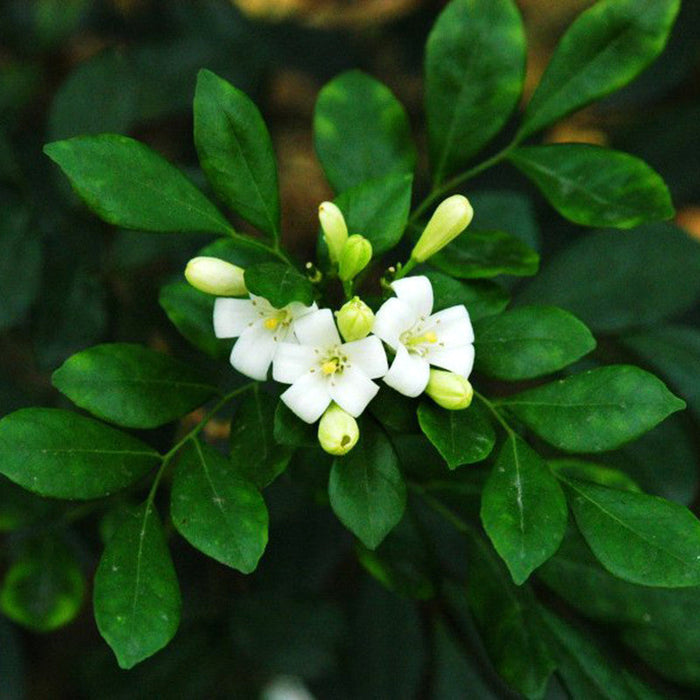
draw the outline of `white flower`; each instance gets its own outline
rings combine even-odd
[[[275,308],[265,299],[251,294],[249,299],[238,299],[220,298],[215,301],[213,318],[215,334],[219,338],[238,338],[232,349],[230,360],[234,368],[243,374],[256,380],[263,381],[267,378],[268,370],[281,342],[293,337],[294,326],[299,319],[317,309],[316,303],[309,307],[297,302],[293,302],[280,309]]]
[[[393,282],[391,286],[397,296],[387,300],[377,312],[373,332],[395,351],[395,358],[383,381],[402,394],[413,397],[422,393],[428,384],[431,364],[467,378],[472,370],[474,359],[474,335],[468,313],[464,305],[453,306],[431,315],[433,304],[433,293],[430,281],[424,276],[413,276]]]
[[[297,415],[308,423],[316,422],[332,400],[353,417],[359,416],[380,388],[371,379],[382,377],[387,370],[386,354],[379,338],[373,336],[347,343],[342,343],[330,309],[322,309],[297,320],[294,328],[299,344],[281,343],[274,359],[273,378],[277,381],[293,385],[281,395],[282,401]]]

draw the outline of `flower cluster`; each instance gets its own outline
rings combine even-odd
[[[458,305],[433,313],[433,289],[428,277],[417,275],[394,280],[389,286],[395,295],[386,300],[375,314],[359,297],[353,297],[334,315],[330,309],[294,302],[277,309],[262,297],[250,294],[247,299],[222,297],[215,300],[213,323],[217,338],[237,338],[230,357],[234,369],[256,380],[265,381],[272,366],[272,380],[289,385],[280,398],[301,420],[311,424],[321,419],[318,438],[323,448],[334,454],[345,454],[357,441],[359,433],[355,420],[380,390],[379,380],[405,396],[415,397],[425,392],[442,407],[455,410],[468,407],[473,393],[468,380],[474,361],[474,335],[466,306]],[[350,280],[368,263],[372,246],[364,246],[362,236],[348,236],[344,218],[336,205],[325,202],[318,211],[332,262],[337,264],[342,281]],[[188,266],[185,277],[196,287],[213,294],[220,288],[245,294],[242,269],[212,258],[210,270],[205,258],[195,258]],[[471,207],[467,215],[463,204],[450,200],[440,206],[426,229],[442,237],[438,247],[423,236],[416,245],[420,258],[427,245],[439,249],[471,221]],[[450,219],[440,228],[434,219],[446,216]],[[460,220],[455,223],[455,210]]]

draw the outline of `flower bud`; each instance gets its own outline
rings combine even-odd
[[[473,218],[473,210],[467,198],[461,195],[454,195],[444,200],[436,209],[415,246],[410,256],[417,262],[423,262],[447,245],[467,227]]]
[[[374,322],[374,312],[358,297],[356,296],[346,303],[336,314],[337,324],[343,339],[347,342],[363,339],[371,332]]]
[[[339,261],[339,276],[341,280],[346,281],[351,280],[365,268],[370,261],[372,256],[372,246],[369,240],[360,235],[356,234],[348,238],[343,248]]]
[[[425,391],[439,406],[449,410],[458,410],[467,408],[472,403],[473,391],[471,384],[465,377],[448,371],[431,369],[428,384]]]
[[[332,263],[338,263],[344,246],[348,238],[348,232],[346,223],[343,215],[341,211],[334,203],[326,201],[321,203],[319,207],[319,219],[323,231],[324,239],[328,247],[330,259]]]
[[[322,449],[332,455],[341,456],[350,451],[355,445],[359,438],[359,429],[355,419],[335,403],[331,403],[319,422],[318,431],[318,438]]]
[[[188,262],[184,273],[187,280],[192,286],[201,291],[218,296],[242,296],[248,294],[244,281],[244,269],[220,259],[211,257],[195,257]]]

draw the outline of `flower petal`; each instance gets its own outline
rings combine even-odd
[[[451,371],[464,377],[468,378],[473,367],[474,361],[474,346],[470,344],[458,347],[446,348],[440,348],[434,351],[429,355],[428,360],[432,365]]]
[[[263,381],[267,378],[268,370],[278,346],[272,333],[264,327],[262,319],[244,331],[236,342],[231,353],[231,363],[236,370],[253,379]]]
[[[315,363],[317,356],[312,347],[298,344],[284,342],[278,344],[273,363],[273,380],[288,384],[294,383],[297,379],[311,368]]]
[[[347,356],[351,364],[362,372],[371,379],[384,376],[388,369],[388,365],[385,351],[381,341],[377,336],[371,336],[366,338],[344,344],[341,349]]]
[[[308,314],[318,310],[318,306],[315,302],[310,306],[306,306],[300,302],[292,302],[285,307],[285,308],[290,314],[293,320],[298,319]]]
[[[341,344],[341,340],[336,327],[331,310],[326,308],[308,314],[300,318],[294,322],[294,331],[300,344],[323,348],[330,347]]]
[[[308,423],[313,423],[318,420],[331,402],[331,398],[328,389],[328,383],[326,378],[319,374],[305,373],[280,396],[281,400],[300,418]]]
[[[355,417],[360,415],[379,390],[379,386],[373,382],[359,369],[348,368],[341,374],[333,378],[329,383],[329,392],[332,399],[346,412]]]
[[[428,320],[426,326],[431,326],[434,330],[438,338],[438,341],[448,347],[461,346],[474,342],[474,335],[468,312],[464,305],[457,305],[443,310],[432,315]]]
[[[217,338],[231,338],[240,336],[242,332],[258,319],[258,315],[251,300],[243,299],[217,298],[214,305],[213,320],[215,334]]]
[[[418,319],[418,315],[413,308],[403,301],[397,298],[391,297],[381,306],[376,315],[372,331],[377,336],[391,347],[395,349],[399,344],[399,338],[402,333],[410,329]]]
[[[396,356],[388,372],[383,378],[385,383],[400,393],[410,397],[419,396],[425,389],[429,379],[429,364],[426,359],[410,354],[403,345],[398,345]]]
[[[429,316],[433,307],[433,292],[431,283],[427,277],[420,275],[404,278],[393,282],[391,286],[398,298],[411,306],[415,311],[418,316]]]

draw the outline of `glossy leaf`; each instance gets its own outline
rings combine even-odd
[[[500,313],[508,306],[509,298],[507,291],[495,282],[484,280],[465,282],[453,278],[440,272],[432,270],[426,270],[422,273],[430,280],[433,290],[434,301],[433,312],[452,306],[462,304],[467,308],[472,323],[486,317]]]
[[[292,302],[299,302],[308,306],[313,302],[313,288],[310,281],[306,277],[290,266],[279,263],[260,263],[247,268],[244,276],[247,289],[253,294],[264,297],[274,307],[281,308]]]
[[[525,391],[500,402],[543,439],[563,450],[574,452],[598,452],[613,449],[645,433],[674,412],[684,408],[684,402],[671,394],[662,382],[654,376],[636,367],[620,365],[596,369]]]
[[[194,138],[202,168],[217,195],[230,207],[255,226],[268,233],[279,236],[280,228],[280,208],[275,158],[270,136],[259,110],[247,95],[210,71],[202,69],[198,75],[194,104]]]
[[[366,422],[361,428],[360,439],[355,447],[345,456],[334,461],[331,471],[329,485],[329,495],[331,507],[341,522],[358,537],[367,548],[375,549],[398,523],[403,515],[406,503],[406,486],[399,469],[398,458],[390,442],[381,430]]]
[[[527,245],[535,250],[539,250],[541,242],[541,233],[532,199],[521,192],[513,190],[499,189],[486,189],[482,190],[469,191],[469,200],[474,210],[474,217],[469,229],[490,231],[497,230],[505,231],[515,236]]]
[[[73,412],[58,409],[26,408],[0,419],[0,472],[24,488],[47,497],[75,499],[90,499],[106,496],[135,482],[159,463],[160,457],[153,448],[125,433]]]
[[[225,234],[229,234],[232,228],[212,203],[175,167],[154,151],[143,144],[130,138],[114,134],[102,134],[94,136],[81,136],[45,145],[44,152],[62,169],[74,188],[90,209],[107,222],[126,228],[156,232],[177,232],[192,231]]]
[[[597,558],[614,575],[631,582],[649,586],[683,587],[700,585],[700,522],[684,507],[654,496],[617,490],[568,479],[566,483],[572,494],[572,508],[578,527]]]
[[[486,319],[475,325],[476,369],[496,378],[513,381],[533,378],[554,372],[576,361],[594,349],[596,345],[595,340],[586,327],[572,315],[556,307],[533,307],[515,309]]]
[[[289,447],[276,444],[273,433],[274,418],[278,400],[261,391],[252,391],[242,400],[231,422],[230,447],[230,459],[236,471],[261,489],[270,483],[287,468],[292,452]]]
[[[603,0],[579,16],[561,40],[538,86],[527,107],[519,136],[523,138],[629,83],[660,54],[665,45],[680,5],[679,0],[662,0],[640,3],[636,0]]]
[[[176,528],[193,546],[214,559],[244,573],[250,573],[255,570],[267,544],[268,534],[268,516],[265,503],[257,488],[250,482],[242,478],[233,465],[220,452],[204,444],[192,440],[181,455],[171,491],[171,517]]]
[[[335,191],[340,192],[372,179],[398,173],[411,174],[415,166],[416,156],[415,147],[412,141],[410,123],[403,107],[386,86],[361,71],[354,70],[340,74],[324,86],[319,94],[314,113],[314,139],[316,152],[328,179]]]
[[[434,183],[439,183],[446,177],[463,168],[470,158],[482,149],[504,126],[519,99],[524,79],[526,42],[521,17],[515,4],[509,0],[452,0],[438,18],[430,34],[426,47],[426,111]]]
[[[273,433],[274,441],[280,445],[285,445],[291,447],[303,447],[308,446],[313,447],[318,444],[317,431],[317,426],[307,423],[294,414],[281,400],[275,411]]]
[[[551,470],[565,479],[572,479],[591,483],[606,487],[640,493],[642,492],[638,484],[624,472],[610,467],[579,459],[572,458],[548,459],[548,464]]]
[[[402,237],[408,221],[411,199],[412,176],[400,173],[393,174],[358,185],[345,191],[336,198],[335,202],[343,213],[350,235],[359,234],[371,241],[374,258],[396,246]]]
[[[554,144],[552,145],[521,147],[510,152],[508,158],[518,169],[537,185],[550,204],[565,218],[582,225],[627,229],[649,222],[670,219],[675,213],[668,190],[660,175],[640,159],[622,152],[587,144]]]
[[[178,582],[159,518],[153,505],[146,503],[126,515],[105,548],[95,575],[93,598],[95,618],[100,633],[111,647],[121,668],[128,669],[160,650],[173,638],[179,624],[181,603]]]
[[[536,274],[539,266],[539,255],[516,237],[501,231],[481,231],[469,229],[442,250],[430,258],[430,264],[452,276],[462,279],[486,278],[504,274],[523,276],[530,276]]]
[[[114,343],[95,346],[72,356],[51,376],[54,386],[79,406],[89,411],[98,417],[124,426],[138,428],[152,428],[173,421],[199,406],[218,392],[217,388],[208,383],[206,378],[186,364],[168,356],[137,345],[121,343]]]
[[[568,511],[564,495],[559,485],[540,456],[521,439],[510,434],[500,452],[483,490],[481,509],[481,521],[496,550],[506,563],[516,584],[521,585],[535,569],[556,552],[566,531]]]
[[[474,404],[464,410],[447,410],[427,401],[418,406],[418,417],[421,429],[442,456],[450,469],[454,469],[461,465],[474,463],[484,460],[492,451],[495,441],[495,432],[491,423],[480,406]]]
[[[700,244],[672,224],[651,224],[632,231],[601,231],[584,237],[554,257],[542,271],[517,297],[518,304],[553,304],[571,311],[595,332],[611,332],[651,323],[682,312],[691,307],[700,295]],[[601,261],[612,261],[606,266],[605,274],[601,274]],[[674,284],[671,280],[683,280],[683,284]]]

